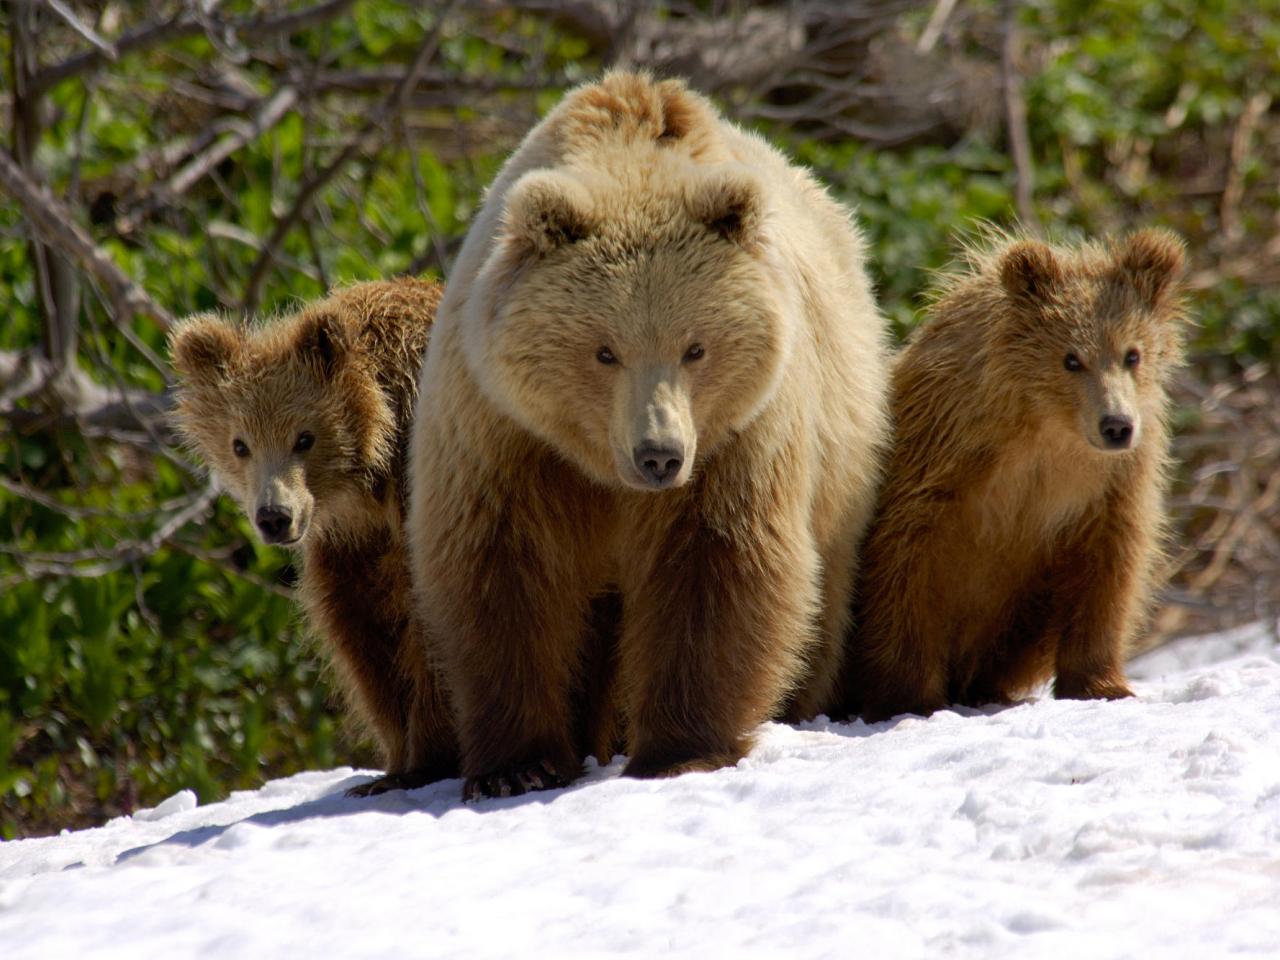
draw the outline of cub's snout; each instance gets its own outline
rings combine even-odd
[[[1108,449],[1119,450],[1128,449],[1132,444],[1134,437],[1134,423],[1131,417],[1122,415],[1108,415],[1100,419],[1099,430],[1103,443]]]
[[[298,539],[298,535],[294,531],[294,515],[287,507],[273,506],[263,506],[258,508],[255,519],[256,524],[265,543],[272,544],[287,543]]]

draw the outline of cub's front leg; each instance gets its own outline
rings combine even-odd
[[[799,677],[806,649],[815,642],[816,618],[820,608],[819,563],[804,517],[792,494],[781,487],[731,504],[717,503],[700,490],[675,496],[663,506],[645,504],[634,553],[624,560],[625,615],[622,648],[630,733],[628,777],[662,777],[732,765],[750,749],[753,729],[774,714]]]
[[[1127,645],[1144,605],[1151,559],[1154,553],[1153,536],[1134,521],[1132,504],[1125,493],[1112,493],[1106,505],[1082,530],[1056,563],[1055,598],[1061,630],[1056,660],[1055,698],[1063,699],[1122,699],[1133,695],[1124,677],[1123,664]]]

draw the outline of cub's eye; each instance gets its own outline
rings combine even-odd
[[[1076,372],[1083,370],[1084,366],[1079,357],[1073,353],[1068,353],[1064,359],[1064,366],[1067,371]]]
[[[1130,349],[1126,354],[1124,358],[1124,363],[1126,367],[1133,368],[1139,364],[1140,360],[1140,352],[1136,349]]]
[[[613,365],[619,362],[613,352],[606,347],[600,347],[596,353],[596,358],[601,364],[608,365]]]
[[[238,458],[247,458],[250,453],[248,446],[240,439],[236,438],[233,442],[233,451]]]
[[[294,452],[304,452],[310,449],[314,445],[315,439],[313,434],[307,430],[299,434],[294,446]]]
[[[686,362],[692,362],[701,359],[705,354],[705,350],[701,344],[693,344],[686,352],[683,359]]]

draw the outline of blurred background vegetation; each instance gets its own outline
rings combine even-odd
[[[344,730],[322,668],[298,624],[288,555],[258,545],[243,518],[171,441],[163,335],[172,318],[207,308],[243,314],[283,309],[341,282],[406,273],[444,275],[488,179],[525,130],[569,87],[617,64],[688,77],[742,122],[759,129],[819,172],[838,195],[856,205],[870,237],[881,298],[900,335],[912,326],[931,272],[951,259],[956,240],[983,218],[1068,240],[1163,223],[1188,239],[1195,319],[1193,362],[1177,384],[1180,468],[1173,499],[1172,577],[1148,641],[1277,615],[1280,599],[1280,390],[1280,1],[1111,0],[636,3],[616,0],[444,3],[389,0],[1,0],[4,146],[0,158],[0,572],[0,833],[11,838],[100,822],[191,786],[205,802],[296,769],[373,760]]]

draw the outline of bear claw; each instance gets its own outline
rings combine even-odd
[[[435,768],[425,768],[417,770],[389,773],[362,784],[354,786],[345,791],[344,796],[354,798],[365,798],[396,790],[412,790],[452,776],[456,776],[456,772],[444,772]]]
[[[559,773],[551,762],[543,760],[524,766],[513,767],[506,770],[470,777],[465,780],[463,790],[463,800],[469,802],[489,797],[503,797],[518,796],[531,792],[567,786],[572,781]]]

